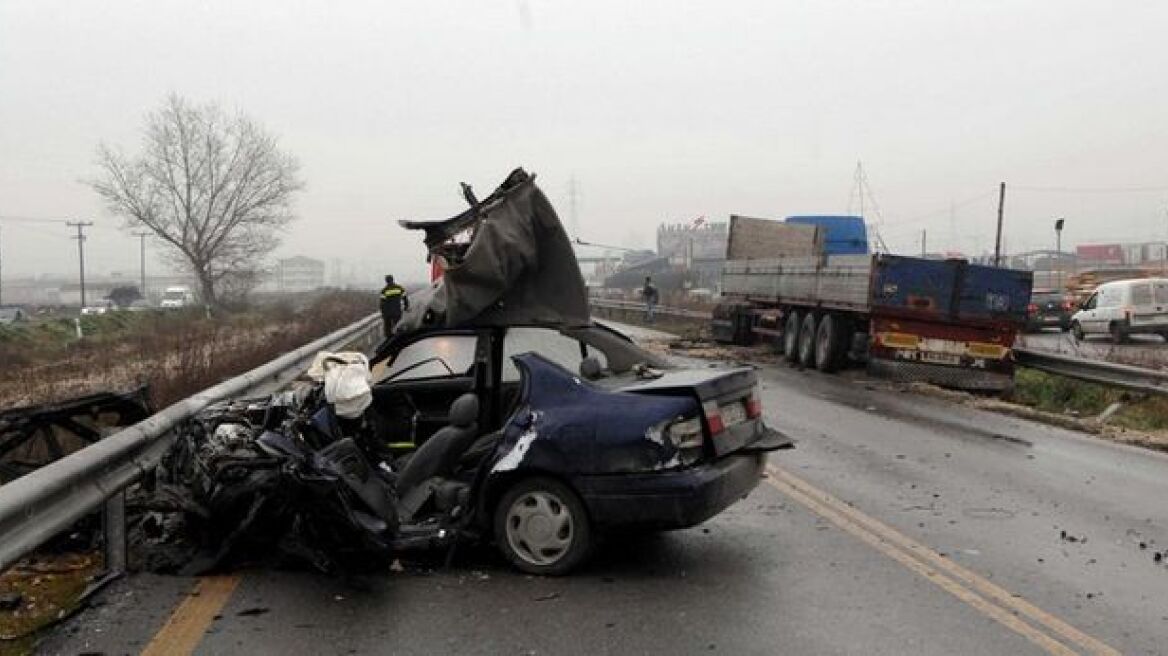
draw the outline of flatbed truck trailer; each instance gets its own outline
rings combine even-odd
[[[1016,334],[1024,326],[1032,285],[1032,272],[973,264],[961,259],[938,260],[885,254],[829,254],[824,227],[732,216],[727,255],[721,278],[723,302],[713,311],[712,334],[718,341],[740,344],[771,342],[790,363],[832,373],[850,361],[866,362],[870,373],[898,380],[926,382],[961,389],[1001,392],[1013,386],[1014,361],[1012,348]]]

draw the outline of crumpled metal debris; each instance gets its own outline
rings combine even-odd
[[[534,183],[535,176],[518,167],[486,198],[479,202],[465,184],[464,193],[471,208],[452,218],[439,221],[401,221],[404,228],[423,230],[430,258],[442,258],[445,274],[431,289],[415,294],[410,308],[394,331],[399,335],[433,327],[453,327],[471,324],[482,326],[526,324],[587,325],[590,321],[587,290],[569,239],[548,199]],[[469,235],[469,239],[459,240],[458,235]]]
[[[225,402],[209,408],[179,429],[175,444],[161,462],[154,487],[138,505],[144,510],[134,532],[139,547],[178,546],[173,560],[159,559],[152,566],[192,574],[220,569],[251,560],[271,562],[298,561],[329,572],[353,555],[387,554],[397,529],[396,499],[391,472],[373,466],[359,442],[370,430],[361,419],[349,421],[337,417],[324,397],[322,384],[261,399]]]
[[[129,426],[148,417],[152,413],[145,386],[126,393],[102,392],[58,402],[15,408],[0,413],[0,484],[6,483],[99,440],[111,428]]]

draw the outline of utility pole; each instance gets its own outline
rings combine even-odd
[[[1056,263],[1058,275],[1058,287],[1061,294],[1063,291],[1063,263],[1061,249],[1061,235],[1065,222],[1065,218],[1060,218],[1055,221],[1054,225],[1056,236]]]
[[[927,251],[926,247],[927,239],[927,230],[922,228],[921,245],[921,257],[925,259]]]
[[[84,229],[93,225],[93,221],[87,222],[71,222],[67,221],[66,225],[70,227],[75,227],[77,231],[77,235],[72,238],[77,239],[79,256],[80,304],[81,308],[86,307],[85,281],[84,249],[83,245],[86,238],[84,234]]]
[[[3,305],[3,300],[2,287],[3,283],[2,268],[2,239],[0,239],[0,307],[4,306]]]
[[[134,232],[133,235],[140,237],[140,276],[141,294],[143,299],[147,298],[146,275],[146,238],[151,233],[147,232]]]
[[[1005,192],[1006,186],[1004,182],[1000,182],[999,200],[997,214],[997,224],[995,244],[994,266],[1001,266],[1001,249],[1004,202]]]

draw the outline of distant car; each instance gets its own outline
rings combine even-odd
[[[1146,279],[1116,281],[1101,285],[1083,303],[1071,319],[1071,330],[1076,339],[1084,339],[1087,335],[1098,334],[1109,335],[1114,343],[1122,343],[1132,334],[1158,334],[1168,339],[1168,278],[1150,278]]]
[[[175,286],[166,288],[160,303],[160,308],[171,309],[178,309],[190,306],[194,301],[194,296],[190,289],[184,286]]]
[[[1034,291],[1028,304],[1025,328],[1026,332],[1037,332],[1048,327],[1057,327],[1064,332],[1070,329],[1072,316],[1075,311],[1075,305],[1067,296],[1058,291]]]
[[[23,309],[18,307],[0,307],[0,325],[14,323],[23,321],[28,318]]]
[[[93,305],[86,306],[81,309],[80,313],[84,316],[103,315],[109,312],[113,305],[108,301],[100,301]]]

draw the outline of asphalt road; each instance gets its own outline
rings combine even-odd
[[[237,653],[554,654],[719,653],[897,654],[1162,653],[1168,650],[1168,565],[1154,562],[1153,552],[1168,550],[1164,500],[1168,497],[1168,457],[1049,427],[889,389],[858,372],[832,377],[778,366],[760,370],[767,420],[799,441],[796,449],[775,454],[770,475],[749,497],[701,527],[657,536],[610,539],[587,570],[570,578],[546,579],[512,573],[491,550],[461,552],[448,569],[438,557],[406,562],[405,570],[342,580],[306,573],[250,570],[230,579],[202,582],[202,591],[192,597],[195,580],[137,575],[116,585],[91,609],[65,625],[40,646],[44,654],[171,652],[187,640],[201,654]],[[169,644],[149,643],[166,624]]]

